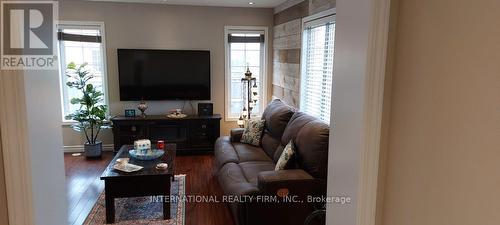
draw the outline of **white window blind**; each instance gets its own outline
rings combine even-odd
[[[240,116],[242,112],[244,103],[243,100],[243,89],[241,79],[246,75],[244,75],[248,66],[254,77],[256,77],[259,95],[263,97],[263,83],[264,79],[262,79],[265,71],[265,42],[266,44],[265,35],[266,31],[263,29],[247,28],[240,27],[236,29],[226,29],[225,36],[227,37],[226,50],[226,77],[227,81],[226,100],[226,112],[225,116],[227,120],[237,120]],[[261,115],[262,100],[259,100],[252,111],[252,115]]]
[[[87,68],[94,74],[94,78],[89,81],[94,87],[105,94],[104,101],[106,101],[107,95],[105,85],[106,78],[105,63],[104,38],[103,28],[101,25],[77,24],[60,24],[58,27],[58,43],[60,63],[61,93],[63,117],[63,122],[71,122],[64,119],[65,116],[80,108],[80,106],[76,104],[71,104],[71,99],[74,98],[81,97],[81,93],[77,90],[73,88],[69,88],[66,84],[68,82],[66,72],[68,64],[72,62],[79,66],[84,63],[88,64]],[[106,102],[101,103],[106,105]]]
[[[330,122],[331,99],[333,75],[334,52],[335,34],[335,25],[334,16],[324,18],[306,23],[305,23],[303,35],[302,77],[301,82],[301,95],[300,106],[301,110],[328,123]]]

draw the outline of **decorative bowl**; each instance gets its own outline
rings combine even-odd
[[[133,149],[134,150],[129,150],[129,155],[134,158],[140,160],[153,160],[158,158],[164,155],[164,151],[162,150],[155,150],[157,149],[152,150],[150,154],[145,154],[140,151]]]

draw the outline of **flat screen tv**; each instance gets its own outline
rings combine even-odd
[[[210,100],[211,96],[210,73],[210,51],[178,50],[152,50],[130,49],[118,49],[119,82],[120,88],[120,101],[156,100]]]

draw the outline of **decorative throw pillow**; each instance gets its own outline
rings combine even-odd
[[[285,147],[280,157],[277,162],[275,167],[275,171],[284,170],[289,168],[292,163],[293,159],[295,155],[295,149],[292,139]]]
[[[240,142],[250,144],[255,146],[259,146],[260,144],[261,137],[264,129],[265,121],[266,120],[256,119],[250,119],[247,124],[247,126],[244,131]]]

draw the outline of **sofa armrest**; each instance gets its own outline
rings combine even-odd
[[[321,193],[321,182],[313,177],[303,170],[299,169],[292,170],[268,171],[259,172],[258,179],[258,187],[260,191],[266,194],[275,195],[282,197],[284,197],[280,195],[294,195],[299,196],[316,195]]]
[[[240,142],[242,136],[245,129],[243,128],[234,128],[230,130],[230,141],[233,142]]]

